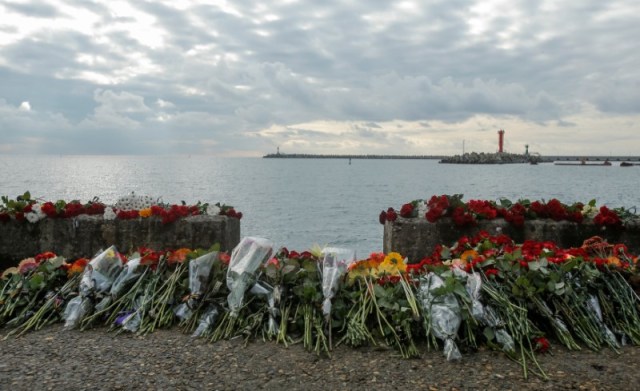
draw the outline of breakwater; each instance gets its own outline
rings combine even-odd
[[[441,160],[447,156],[441,155],[390,155],[368,154],[294,154],[276,153],[274,154],[268,154],[263,156],[263,158],[276,159],[412,159],[417,160],[421,159],[436,160]]]
[[[580,156],[574,155],[532,155],[504,153],[500,154],[494,153],[473,152],[462,155],[399,155],[377,154],[314,154],[292,153],[275,153],[263,155],[263,158],[272,159],[379,159],[422,160],[438,160],[443,163],[470,164],[496,164],[519,163],[551,163],[555,161],[572,161],[579,162],[583,160],[594,162],[614,161],[619,162],[640,162],[640,156],[615,156],[593,155]]]

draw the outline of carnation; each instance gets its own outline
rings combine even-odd
[[[26,219],[31,223],[35,223],[39,221],[40,220],[40,216],[36,213],[34,212],[30,212],[25,214]]]
[[[108,207],[106,207],[103,216],[104,220],[113,220],[116,218],[116,214],[113,209],[114,208]]]
[[[215,205],[209,205],[207,208],[207,215],[213,216],[221,214],[220,213],[221,209],[219,206]]]

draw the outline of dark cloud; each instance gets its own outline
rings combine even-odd
[[[58,17],[62,15],[55,7],[51,5],[34,2],[21,3],[3,2],[2,6],[10,10],[30,17],[45,18],[53,18]]]
[[[635,16],[640,8],[634,1],[546,4],[524,1],[510,2],[499,10],[482,10],[488,3],[462,1],[416,2],[411,10],[402,3],[384,1],[348,2],[337,1],[285,3],[230,2],[217,6],[193,1],[179,7],[170,2],[127,2],[132,12],[118,4],[98,1],[66,1],[71,9],[35,2],[2,4],[16,18],[25,16],[50,19],[38,29],[26,30],[11,18],[2,21],[0,41],[0,94],[6,113],[2,129],[19,129],[23,140],[49,137],[40,121],[52,121],[64,142],[59,148],[97,151],[101,145],[110,153],[142,148],[148,151],[184,150],[193,153],[215,153],[233,150],[257,150],[271,141],[262,130],[273,127],[288,128],[277,136],[324,141],[334,133],[300,128],[300,124],[332,120],[342,136],[365,142],[395,142],[408,146],[419,134],[415,130],[443,135],[453,131],[451,127],[481,115],[492,119],[478,128],[492,130],[508,117],[541,127],[579,127],[572,117],[592,108],[608,116],[638,115],[640,104],[640,53],[635,48],[640,29]],[[394,121],[416,122],[415,127],[395,124],[398,134],[385,134],[385,125]],[[16,110],[23,101],[31,103],[31,113]],[[72,10],[84,12],[80,21]]]

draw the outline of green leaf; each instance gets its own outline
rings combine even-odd
[[[275,280],[277,277],[277,269],[276,265],[272,264],[269,264],[265,269],[265,273],[267,277],[273,280]]]
[[[42,274],[38,273],[36,273],[30,278],[28,282],[29,286],[29,289],[34,289],[32,290],[38,289],[44,285],[44,278]]]
[[[458,283],[456,284],[455,285],[453,291],[459,296],[464,299],[468,298],[468,293],[465,288],[465,287]]]
[[[297,265],[293,265],[289,264],[290,265],[285,265],[282,270],[282,273],[285,274],[289,274],[289,273],[297,271],[299,268]]]

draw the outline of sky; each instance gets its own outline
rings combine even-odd
[[[505,129],[505,151],[521,154],[526,149],[544,155],[640,155],[640,1],[558,0],[529,1],[519,0],[335,1],[202,1],[198,0],[110,1],[72,0],[0,0],[0,154],[163,155],[261,156],[279,150],[284,153],[438,155],[497,151],[498,130]]]

